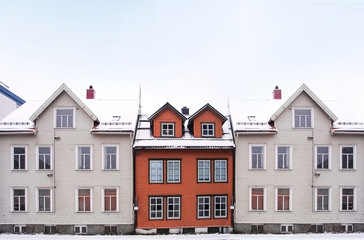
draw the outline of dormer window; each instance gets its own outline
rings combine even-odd
[[[213,123],[202,123],[202,137],[214,137],[215,135],[215,124]]]
[[[294,128],[312,128],[313,126],[313,109],[309,108],[294,108]]]
[[[74,118],[75,120],[74,108],[59,108],[55,109],[55,127],[58,128],[74,128]]]
[[[166,137],[174,137],[175,133],[175,124],[173,123],[162,123],[161,126],[161,136]]]

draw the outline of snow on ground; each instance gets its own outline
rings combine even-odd
[[[254,235],[230,234],[209,234],[187,235],[141,235],[105,236],[101,235],[91,236],[60,235],[26,235],[4,234],[0,235],[0,239],[21,240],[25,239],[38,240],[74,240],[99,240],[97,239],[106,240],[201,240],[205,239],[210,240],[274,240],[333,240],[345,240],[364,239],[364,233],[354,233],[350,234],[299,234],[277,235],[268,234]]]

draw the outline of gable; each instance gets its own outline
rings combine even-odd
[[[175,110],[175,109],[169,107],[165,107],[165,108],[158,110],[156,115],[150,118],[153,134],[154,137],[162,137],[162,124],[166,124],[170,123],[174,125],[174,136],[172,137],[182,137],[183,133],[183,126],[184,120]]]
[[[193,124],[193,133],[194,137],[202,137],[202,125],[205,124],[214,124],[214,137],[219,138],[223,137],[222,136],[222,125],[223,123],[221,119],[215,112],[210,109],[205,109],[205,110],[195,117],[192,124]]]

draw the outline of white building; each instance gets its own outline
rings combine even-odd
[[[12,92],[5,86],[2,85],[0,81],[0,120],[1,120],[8,115],[13,111],[23,104],[25,103],[25,101]]]
[[[0,122],[0,174],[1,178],[0,193],[0,232],[59,233],[74,234],[132,233],[134,229],[133,194],[133,158],[132,149],[134,134],[138,113],[138,100],[102,100],[92,99],[82,100],[73,93],[67,86],[62,84],[46,102],[35,102],[29,101]],[[90,87],[87,95],[93,99],[94,92]]]
[[[238,232],[250,233],[259,232],[269,233],[306,232],[321,232],[325,231],[336,232],[364,231],[364,137],[364,123],[350,122],[339,122],[344,116],[336,116],[306,85],[302,85],[288,100],[274,99],[258,101],[231,101],[230,106],[233,129],[235,134],[236,151],[235,168],[235,209],[234,230]],[[276,98],[282,94],[277,87],[273,93]]]

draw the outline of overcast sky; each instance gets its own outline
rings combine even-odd
[[[299,1],[251,0],[129,0],[0,0],[0,81],[25,100],[48,98],[62,83],[66,83],[79,97],[84,97],[86,88],[90,85],[94,86],[98,98],[138,98],[139,85],[142,86],[142,104],[155,110],[168,101],[181,103],[198,108],[208,102],[226,107],[228,99],[255,99],[270,98],[275,84],[281,88],[284,96],[292,93],[305,82],[321,99],[342,99],[361,108],[364,98],[364,1],[344,0]]]

